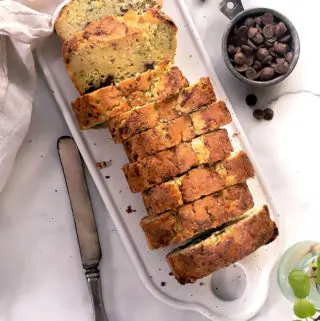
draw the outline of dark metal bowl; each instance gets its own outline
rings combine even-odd
[[[222,53],[226,64],[232,74],[242,81],[248,84],[260,87],[270,86],[278,83],[282,81],[288,77],[294,69],[299,59],[300,53],[300,42],[298,34],[296,29],[292,23],[287,17],[280,13],[272,9],[266,8],[257,8],[246,10],[244,10],[242,4],[240,0],[223,0],[220,4],[220,10],[231,20],[227,26],[223,36],[222,43]],[[259,15],[265,13],[271,13],[277,18],[285,23],[291,36],[291,47],[293,54],[293,58],[290,64],[289,69],[285,74],[279,76],[268,81],[263,81],[251,80],[247,78],[237,71],[232,64],[229,57],[227,50],[228,43],[227,43],[230,33],[238,22],[246,17],[255,16]],[[230,3],[234,4],[233,5],[233,9],[229,9],[227,5]]]

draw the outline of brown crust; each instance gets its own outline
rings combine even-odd
[[[178,244],[183,242],[199,233],[212,228],[216,228],[238,217],[254,206],[252,196],[246,184],[240,184],[225,189],[219,193],[208,196],[189,204],[183,206],[176,211],[167,212],[157,216],[148,216],[143,218],[140,224],[145,234],[149,248],[153,250],[170,245]]]
[[[111,119],[108,123],[108,127],[116,142],[122,142],[139,133],[155,127],[158,123],[165,123],[173,120],[184,114],[197,110],[204,105],[208,105],[216,101],[216,97],[209,78],[201,78],[199,82],[190,87],[183,89],[178,95],[171,96],[183,86],[187,84],[184,79],[185,79],[178,68],[173,67],[169,72],[161,76],[157,86],[158,94],[158,98],[156,102],[135,108],[127,112],[123,112],[118,116]],[[172,99],[167,98],[172,96]]]
[[[265,206],[239,222],[228,227],[219,235],[215,234],[197,244],[181,249],[172,252],[167,255],[167,261],[176,279],[182,284],[191,283],[216,271],[242,259],[249,255],[258,249],[274,240],[278,234],[278,230],[276,224],[270,218],[267,206]]]
[[[184,203],[191,202],[202,197],[219,191],[227,187],[244,182],[248,179],[254,177],[254,173],[252,165],[246,154],[242,151],[240,151],[230,157],[223,162],[219,162],[215,165],[211,167],[201,166],[191,170],[184,175],[180,177],[152,188],[143,192],[143,200],[149,215],[154,215],[162,213],[169,210],[175,209],[182,205],[181,202]],[[224,166],[225,162],[229,167],[228,171]],[[173,189],[176,193],[171,193]]]
[[[182,116],[169,123],[161,124],[153,128],[130,138],[124,142],[124,147],[128,157],[131,162],[138,161],[146,157],[188,141],[198,136],[214,130],[231,122],[231,115],[223,101],[218,101],[187,115]],[[210,116],[207,115],[210,111]]]
[[[132,192],[140,192],[168,180],[189,170],[194,167],[204,164],[214,165],[214,163],[224,159],[230,155],[233,149],[226,130],[222,129],[199,137],[194,139],[190,142],[181,144],[170,149],[145,158],[138,162],[128,164],[123,167],[123,170],[129,185]]]
[[[79,97],[72,102],[72,106],[80,127],[80,129],[90,129],[97,125],[105,122],[111,118],[117,117],[139,106],[143,106],[149,102],[156,101],[160,102],[161,99],[167,99],[178,92],[185,87],[189,85],[188,81],[177,67],[172,67],[169,60],[164,60],[156,66],[155,70],[149,70],[141,74],[136,77],[130,78],[121,82],[117,86],[113,85],[101,88],[93,92]],[[163,93],[162,82],[174,82],[174,86]],[[171,73],[172,69],[174,69],[174,73]],[[95,111],[93,115],[92,110]]]

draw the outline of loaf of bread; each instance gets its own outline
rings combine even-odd
[[[166,123],[175,119],[184,114],[187,114],[198,109],[203,106],[208,105],[216,100],[215,94],[209,78],[201,78],[198,83],[190,87],[182,89],[180,93],[167,100],[148,104],[143,106],[134,108],[130,111],[121,113],[122,114],[117,117],[112,118],[108,123],[108,127],[114,138],[115,142],[122,142],[138,133],[145,131],[154,127],[161,123]],[[173,84],[169,84],[170,88]]]
[[[76,32],[83,30],[89,23],[100,19],[107,15],[114,16],[121,16],[129,10],[135,10],[141,12],[149,8],[155,7],[156,8],[161,9],[162,5],[162,0],[86,0],[73,0],[63,7],[55,23],[55,29],[59,37],[62,41],[66,41],[72,39]]]
[[[186,203],[191,202],[205,196],[219,191],[225,188],[244,182],[248,179],[254,177],[254,169],[247,155],[243,151],[239,151],[228,158],[220,162],[213,166],[201,166],[193,169],[179,177],[150,189],[143,192],[143,200],[146,208],[149,215],[154,215],[178,208]]]
[[[268,244],[277,238],[278,234],[278,230],[275,222],[271,220],[267,205],[261,208],[249,210],[237,223],[225,227],[215,232],[203,240],[203,238],[195,239],[183,246],[174,250],[167,255],[167,261],[175,277],[181,284],[192,283],[218,270],[234,263],[244,258],[252,253],[262,246]]]
[[[192,168],[203,164],[207,164],[211,165],[230,156],[233,149],[226,130],[222,129],[208,134],[197,137],[190,142],[180,144],[171,149],[163,151],[151,156],[146,157],[140,161],[128,164],[123,167],[123,170],[129,185],[132,192],[140,192],[152,187],[188,171]]]
[[[187,87],[189,84],[179,68],[175,66],[167,59],[154,66],[156,67],[152,70],[149,70],[131,78],[125,80],[116,85],[107,86],[93,92],[79,97],[72,102],[72,107],[78,122],[80,129],[89,129],[106,122],[108,120],[121,115],[136,107],[155,101],[161,102],[180,92],[182,88]]]
[[[84,30],[77,33],[71,40],[64,42],[63,47],[63,56],[65,65],[74,84],[80,94],[91,92],[102,87],[116,83],[134,76],[149,69],[153,69],[156,64],[165,59],[174,60],[176,49],[176,38],[177,28],[171,19],[162,12],[156,9],[149,9],[139,16],[135,11],[129,11],[122,17],[106,16],[100,20],[90,23]]]
[[[218,101],[189,114],[180,117],[171,122],[162,124],[144,132],[136,135],[124,142],[124,147],[130,161],[138,161],[146,157],[188,141],[189,141],[196,137],[214,130],[231,122],[232,119],[224,101]]]
[[[152,250],[171,245],[182,243],[199,233],[209,229],[216,228],[240,216],[254,206],[252,196],[246,184],[240,184],[225,189],[218,193],[203,198],[183,206],[175,211],[171,211],[155,216],[147,216],[142,219],[140,224],[145,234],[149,248]]]

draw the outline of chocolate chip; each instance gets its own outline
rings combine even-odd
[[[151,63],[145,63],[144,68],[145,66],[145,71],[154,69],[154,67],[155,63],[153,62]]]
[[[276,63],[278,64],[283,62],[286,60],[283,58],[276,58]]]
[[[261,20],[262,24],[266,25],[270,24],[272,25],[276,22],[274,22],[274,18],[273,14],[269,13],[265,13],[261,18]]]
[[[258,49],[256,45],[249,39],[248,38],[247,43],[248,45],[255,50],[257,50]]]
[[[284,36],[287,31],[287,27],[286,26],[283,22],[279,22],[275,27],[275,36],[278,38],[280,38]]]
[[[244,65],[246,62],[246,57],[244,53],[240,52],[239,52],[235,54],[234,59],[236,64],[240,66]]]
[[[255,37],[258,32],[258,29],[254,27],[250,27],[248,30],[248,38],[251,39]]]
[[[292,37],[288,34],[289,35],[286,35],[283,37],[278,40],[283,43],[287,43],[291,38]]]
[[[269,39],[273,37],[275,32],[274,27],[273,25],[270,24],[266,25],[263,29],[263,34],[265,37],[265,38]]]
[[[241,48],[243,52],[247,55],[252,54],[254,50],[250,46],[246,45],[242,45]]]
[[[293,53],[291,52],[287,52],[285,56],[286,61],[290,63],[292,61],[293,57]]]
[[[276,42],[273,47],[273,51],[276,53],[281,54],[279,55],[284,55],[288,52],[288,48],[289,49],[287,44],[279,43],[281,42]]]
[[[264,38],[263,35],[259,32],[252,38],[252,42],[257,45],[262,44],[264,42]]]
[[[264,119],[269,121],[273,119],[274,115],[274,113],[272,109],[268,108],[267,108],[263,110],[263,117]]]
[[[269,57],[269,50],[268,50],[265,48],[259,48],[256,53],[256,58],[261,61],[263,61],[268,55]]]
[[[272,61],[273,61],[273,57],[270,55],[268,56],[264,59],[262,63],[263,63],[263,65],[267,66],[271,65]]]
[[[258,78],[259,74],[254,68],[251,67],[250,66],[246,72],[246,77],[251,80],[254,80]]]
[[[257,25],[261,25],[262,21],[261,17],[255,17],[255,21]]]
[[[253,68],[257,69],[255,70],[260,70],[262,67],[262,62],[258,60],[255,60],[253,64]]]
[[[269,67],[267,67],[263,68],[260,72],[260,78],[262,81],[266,81],[270,80],[274,77],[275,73],[275,70],[273,68]]]
[[[257,99],[256,95],[252,94],[250,94],[246,96],[246,102],[248,106],[255,106],[257,103],[258,99]]]
[[[240,65],[235,65],[235,69],[239,72],[241,73],[247,71],[249,67],[250,66],[243,64],[245,65],[239,66]]]
[[[229,55],[233,56],[236,52],[236,47],[233,45],[228,45],[227,51]]]
[[[253,55],[247,55],[246,58],[245,64],[249,66],[252,66],[254,59]]]
[[[255,25],[255,19],[251,17],[249,17],[245,19],[244,24],[246,27],[251,27]]]
[[[246,41],[248,37],[248,27],[244,26],[240,26],[242,27],[238,28],[237,32],[237,36],[241,38],[244,38]]]
[[[242,47],[238,46],[236,48],[236,53],[241,52],[241,48]]]
[[[275,68],[275,71],[280,74],[285,74],[289,69],[289,63],[286,61],[282,61],[278,63],[277,64]]]
[[[264,111],[261,109],[256,109],[253,111],[253,115],[256,119],[260,120],[264,118]]]

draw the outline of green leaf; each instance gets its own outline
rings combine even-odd
[[[316,278],[315,282],[320,285],[320,256],[318,256],[317,261],[317,265]]]
[[[305,299],[301,299],[297,301],[294,306],[294,312],[297,317],[302,318],[306,318],[314,316],[316,314],[316,310],[314,305],[312,303]]]
[[[310,290],[310,282],[309,278],[303,271],[299,270],[293,270],[289,273],[288,280],[290,285],[295,295],[298,299],[302,299],[306,298],[309,294]]]

